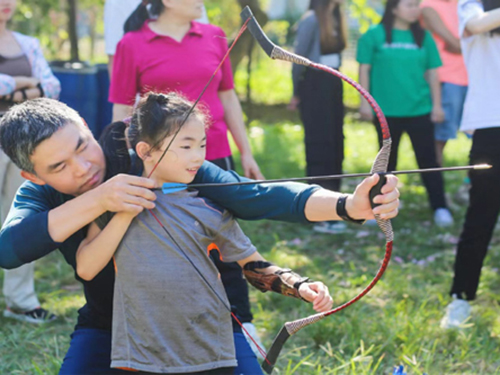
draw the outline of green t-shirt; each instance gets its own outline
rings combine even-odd
[[[392,43],[387,45],[385,31],[383,25],[379,24],[367,31],[358,41],[357,54],[357,61],[361,64],[371,64],[370,81],[370,92],[382,109],[386,116],[395,117],[409,117],[422,115],[430,113],[432,109],[432,103],[429,85],[425,78],[425,72],[430,69],[434,69],[442,65],[435,43],[430,33],[426,31],[422,47],[418,47],[410,30],[404,30],[392,29]]]

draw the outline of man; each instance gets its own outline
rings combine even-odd
[[[155,194],[149,189],[154,187],[153,180],[129,175],[118,175],[106,180],[106,159],[101,148],[76,112],[62,103],[48,99],[37,99],[13,107],[0,122],[0,145],[12,160],[22,171],[22,176],[28,180],[19,190],[6,222],[0,233],[0,267],[13,268],[42,257],[58,248],[69,264],[75,268],[75,255],[81,241],[85,238],[87,225],[107,211],[115,212],[142,209],[154,209]],[[341,194],[302,184],[286,183],[282,184],[231,187],[214,189],[200,188],[199,193],[228,209],[238,217],[245,219],[257,219],[264,218],[296,222],[340,220],[336,207]],[[111,261],[92,281],[82,281],[87,304],[79,312],[78,322],[60,373],[65,374],[106,372],[121,373],[110,369],[112,300],[113,296],[114,269]],[[397,215],[399,202],[396,177],[389,176],[381,194],[373,199],[381,205],[372,211],[369,200],[369,191],[377,182],[379,177],[375,175],[363,181],[352,195],[346,196],[344,217],[352,220],[373,218],[374,213],[389,219]],[[233,172],[226,172],[206,161],[193,182],[235,182],[243,179]]]

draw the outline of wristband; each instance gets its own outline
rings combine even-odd
[[[37,89],[38,87],[40,93],[40,97],[45,97],[45,94],[42,86],[40,82],[37,86]]]
[[[25,101],[29,98],[27,96],[26,89],[24,88],[19,91],[21,92],[23,99],[23,101]]]
[[[344,221],[351,222],[356,224],[363,225],[366,220],[363,219],[359,220],[354,219],[349,216],[346,210],[346,204],[348,196],[349,195],[342,195],[338,198],[336,207],[337,213],[337,215],[343,219]]]

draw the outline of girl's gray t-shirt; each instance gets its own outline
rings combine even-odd
[[[218,271],[208,254],[214,243],[218,248],[222,259],[228,262],[234,262],[252,255],[256,250],[230,213],[217,207],[211,202],[197,196],[197,192],[182,191],[165,195],[159,191],[154,212],[175,240],[175,243],[162,228],[149,211],[142,212],[132,222],[115,255],[116,269],[116,278],[114,291],[112,335],[112,368],[125,368],[158,373],[193,372],[236,366],[234,343],[229,303]],[[180,250],[179,245],[218,294],[218,298]]]

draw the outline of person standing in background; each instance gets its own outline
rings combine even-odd
[[[9,30],[7,25],[16,9],[17,0],[2,0],[0,4],[0,118],[12,106],[26,100],[45,96],[52,98],[57,98],[60,92],[60,83],[51,72],[37,39]],[[3,292],[7,306],[3,313],[4,317],[11,318],[32,323],[42,323],[56,319],[55,315],[40,307],[40,303],[34,290],[34,263],[32,262],[12,270],[4,270]],[[0,149],[0,222],[4,223],[17,190],[24,181],[19,170]]]
[[[441,83],[442,99],[442,106],[445,113],[445,118],[443,122],[435,124],[436,157],[439,165],[443,165],[443,154],[445,146],[448,140],[456,138],[461,121],[468,83],[467,74],[461,50],[458,32],[458,25],[457,0],[424,0],[420,5],[424,27],[431,31],[440,54],[443,64],[438,70],[439,79]]]
[[[443,328],[458,328],[469,318],[471,309],[469,302],[475,299],[479,284],[483,264],[500,212],[500,195],[497,190],[500,183],[500,107],[498,103],[500,96],[500,0],[460,0],[458,5],[459,31],[461,45],[469,79],[469,86],[464,108],[461,130],[473,134],[473,139],[470,154],[470,164],[485,163],[492,164],[492,168],[486,171],[470,171],[471,187],[469,191],[469,205],[457,248],[454,269],[454,278],[450,293],[453,300],[446,308],[446,313],[441,322]]]
[[[393,146],[389,160],[388,170],[392,171],[396,168],[399,143],[403,132],[407,132],[411,140],[419,168],[433,168],[438,166],[434,144],[434,122],[438,123],[444,121],[444,114],[441,104],[441,93],[437,70],[441,65],[439,54],[431,34],[423,29],[419,23],[420,13],[418,0],[388,0],[381,22],[367,31],[358,42],[357,59],[360,64],[359,73],[359,83],[372,94],[386,116],[391,132]],[[443,178],[440,172],[422,174],[422,178],[428,194],[431,207],[434,212],[434,223],[442,227],[453,225],[453,219],[446,203]],[[360,114],[363,119],[373,121],[375,116],[366,99],[361,99]],[[381,144],[382,140],[380,125],[376,118],[374,122]]]
[[[315,176],[341,174],[344,155],[344,142],[343,125],[344,119],[343,84],[340,78],[300,65],[294,64],[292,69],[293,93],[289,108],[293,110],[299,108],[305,132],[306,170],[308,176]],[[342,10],[341,0],[311,0],[309,10],[298,24],[295,46],[295,52],[317,63],[323,64],[338,70],[341,65],[341,52],[345,49],[347,42],[347,36],[345,20]],[[340,233],[347,227],[343,222],[323,222],[315,225],[314,230],[325,233]],[[317,183],[324,188],[335,191],[340,191],[341,179]]]

